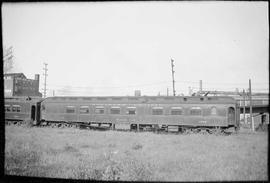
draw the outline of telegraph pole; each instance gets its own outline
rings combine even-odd
[[[3,58],[3,62],[4,74],[11,70],[13,67],[13,48],[11,45],[10,47],[6,49],[5,47],[4,49]]]
[[[200,85],[199,83],[200,93],[202,93],[202,80],[199,81]]]
[[[249,79],[249,93],[250,107],[250,116],[252,131],[256,130],[254,128],[254,122],[252,114],[253,114],[252,111],[252,99],[251,84],[251,79]]]
[[[243,88],[243,106],[244,104],[243,113],[244,123],[246,123],[246,119],[245,118],[246,114],[245,109],[246,104],[245,99],[245,91]]]
[[[172,74],[173,90],[173,96],[175,96],[175,91],[176,93],[175,89],[175,85],[174,74],[175,73],[174,68],[173,70],[174,64],[173,65],[174,61],[172,58],[171,60]]]
[[[46,94],[47,88],[46,90],[47,82],[46,84],[47,80],[47,75],[48,77],[47,70],[48,72],[47,65],[49,64],[45,63],[44,64],[44,69],[43,67],[44,72],[43,76],[44,74],[44,81],[45,79],[44,84],[44,96],[43,94],[44,98],[46,98]]]

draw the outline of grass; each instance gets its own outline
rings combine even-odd
[[[149,132],[136,133],[132,132],[106,131],[94,131],[74,129],[40,128],[35,128],[12,126],[6,126],[5,165],[5,173],[11,175],[80,179],[111,180],[146,181],[202,181],[239,180],[243,181],[254,180],[268,180],[268,160],[267,156],[268,152],[268,132],[251,132],[245,129],[236,134],[225,136],[193,134],[185,135],[163,134],[156,134]]]

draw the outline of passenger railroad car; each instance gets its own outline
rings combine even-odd
[[[41,102],[41,120],[43,124],[72,125],[83,125],[91,127],[95,126],[115,128],[142,129],[160,129],[182,131],[191,129],[194,130],[200,130],[205,129],[209,131],[216,128],[227,129],[231,127],[237,129],[239,126],[239,110],[235,100],[231,97],[215,97],[199,96],[193,97],[153,96],[131,97],[126,96],[122,97],[50,97]]]
[[[28,120],[35,122],[38,122],[40,119],[40,101],[43,100],[39,97],[7,97],[4,99],[5,105],[5,121],[8,123],[19,123],[23,121]]]

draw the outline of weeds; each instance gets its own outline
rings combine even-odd
[[[198,134],[184,135],[160,135],[149,133],[100,132],[70,129],[32,128],[7,126],[6,131],[5,162],[5,173],[12,175],[34,176],[64,178],[79,179],[133,181],[195,181],[218,180],[268,180],[267,167],[267,133],[243,133],[227,136],[203,135]],[[63,133],[59,133],[60,129]]]
[[[132,149],[137,150],[142,149],[143,146],[140,144],[135,143],[134,145],[133,143]]]
[[[68,145],[67,144],[64,148],[64,152],[72,152],[70,153],[78,152],[78,150],[72,146]]]
[[[6,147],[7,149],[5,155],[5,172],[6,174],[17,175],[34,175],[36,174],[35,169],[35,167],[39,165],[40,161],[40,155],[37,151],[29,149],[29,148],[19,141],[20,142],[15,143],[13,147]]]

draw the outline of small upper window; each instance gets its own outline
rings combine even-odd
[[[89,107],[87,106],[81,106],[80,109],[80,114],[88,114],[89,112]]]
[[[182,115],[182,107],[172,107],[171,110],[171,115]]]
[[[136,107],[127,107],[127,114],[131,115],[135,115],[136,113]]]
[[[66,113],[75,113],[75,106],[66,106]]]
[[[152,110],[152,115],[163,115],[163,107],[153,107]]]
[[[212,107],[211,110],[211,115],[217,115],[217,108],[216,107]]]
[[[13,105],[12,108],[12,112],[16,112],[16,106]]]
[[[20,112],[21,111],[21,107],[18,105],[13,105],[12,108],[12,112]]]
[[[11,106],[9,105],[5,105],[5,110],[6,112],[10,112],[11,110]]]
[[[192,107],[190,111],[190,115],[202,115],[202,111],[200,107]]]
[[[104,114],[104,110],[105,111],[103,106],[96,106],[95,109],[95,113],[98,114]]]
[[[110,112],[112,114],[120,114],[120,107],[111,107]]]

